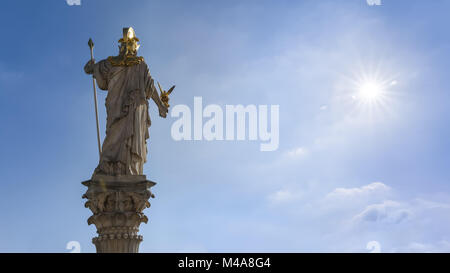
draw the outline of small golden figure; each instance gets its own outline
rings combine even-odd
[[[158,86],[160,90],[161,94],[160,93],[160,98],[161,100],[168,109],[171,106],[168,104],[169,100],[169,96],[175,87],[175,85],[171,87],[168,91],[164,91],[158,81]]]

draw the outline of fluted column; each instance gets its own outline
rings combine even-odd
[[[139,244],[144,238],[138,234],[139,227],[142,222],[147,223],[148,219],[143,212],[144,209],[150,207],[149,198],[154,196],[149,189],[157,183],[147,180],[144,175],[124,176],[102,176],[98,175],[89,180],[81,183],[89,188],[83,197],[89,200],[84,205],[91,210],[93,214],[88,220],[88,224],[94,224],[97,229],[98,237],[93,238],[92,242],[95,244],[97,253],[137,253],[139,250]]]

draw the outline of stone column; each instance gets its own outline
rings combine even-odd
[[[92,241],[96,247],[97,253],[138,253],[140,243],[143,239],[142,235],[138,235],[139,227],[142,222],[147,223],[149,219],[143,213],[144,209],[150,207],[149,198],[154,196],[149,189],[157,183],[147,180],[144,175],[114,176],[102,176],[98,175],[89,180],[81,183],[89,188],[83,197],[89,200],[84,205],[91,210],[93,214],[88,220],[88,224],[94,224],[97,229],[98,237],[94,237]]]

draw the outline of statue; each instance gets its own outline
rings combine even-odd
[[[147,146],[146,141],[149,137],[148,130],[151,124],[150,117],[148,111],[150,98],[156,103],[161,117],[165,118],[168,112],[169,104],[169,95],[173,90],[175,86],[165,92],[158,83],[161,93],[156,90],[154,81],[143,58],[137,55],[139,40],[131,27],[123,29],[123,37],[119,41],[119,55],[110,57],[97,63],[93,57],[93,43],[90,39],[89,44],[91,51],[91,59],[84,67],[85,73],[93,75],[93,81],[97,126],[97,136],[100,158],[99,162],[91,179],[81,183],[88,188],[82,198],[87,199],[85,206],[91,210],[93,214],[88,220],[88,224],[94,224],[97,229],[98,236],[92,239],[98,253],[110,252],[131,253],[137,253],[144,236],[138,235],[140,223],[148,223],[148,218],[142,211],[150,206],[149,198],[154,198],[154,194],[150,190],[156,183],[147,179],[143,172],[143,167],[147,157]],[[107,113],[106,136],[101,148],[97,109],[96,82],[100,89],[108,91],[105,104]]]
[[[100,89],[108,91],[105,104],[107,112],[106,137],[100,150],[100,158],[99,163],[93,175],[101,175],[113,176],[122,175],[143,175],[143,167],[147,157],[147,148],[146,141],[149,137],[148,130],[151,124],[148,108],[150,98],[156,103],[161,117],[165,118],[168,112],[169,95],[175,86],[166,92],[160,86],[161,97],[155,87],[154,80],[151,76],[143,57],[137,56],[137,50],[141,47],[132,27],[123,29],[123,36],[119,41],[119,55],[110,57],[97,63],[91,58],[84,67],[85,72],[93,75]],[[90,39],[91,53],[93,45]]]

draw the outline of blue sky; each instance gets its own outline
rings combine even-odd
[[[442,0],[382,0],[382,6],[368,6],[365,0],[267,1],[81,1],[81,5],[70,6],[63,0],[47,1],[6,1],[0,11],[0,27],[3,39],[0,54],[0,135],[1,151],[0,164],[1,252],[66,252],[67,241],[80,241],[82,252],[95,252],[91,240],[96,230],[85,221],[92,214],[84,206],[82,181],[89,179],[98,161],[91,79],[82,70],[89,57],[88,38],[92,37],[95,43],[94,54],[98,60],[117,54],[117,43],[123,27],[132,25],[141,41],[140,55],[145,57],[153,77],[164,86],[176,85],[170,105],[183,104],[193,107],[193,96],[202,96],[204,104],[280,105],[280,146],[275,152],[260,152],[258,141],[173,141],[169,132],[175,118],[159,119],[156,107],[151,108],[152,125],[150,129],[149,156],[145,171],[148,178],[157,182],[151,208],[146,210],[150,223],[141,225],[141,252],[251,252],[369,252],[366,246],[369,241],[378,241],[382,252],[450,252],[450,195],[448,107],[449,100],[450,40],[448,33],[450,2]],[[355,99],[355,83],[364,75],[388,82],[382,105],[367,105]],[[107,93],[101,92],[99,98],[101,132],[104,137],[105,119],[104,99]]]

